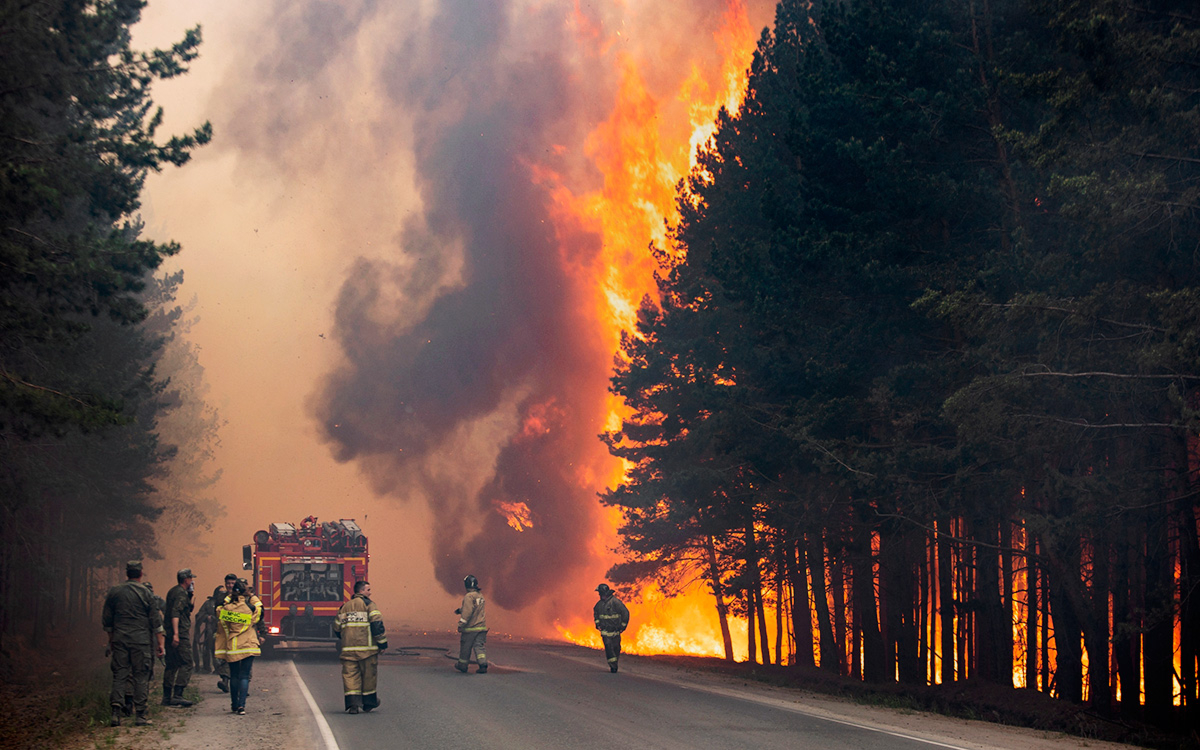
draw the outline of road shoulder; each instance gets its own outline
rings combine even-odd
[[[238,716],[231,713],[228,695],[217,690],[217,677],[210,675],[196,675],[192,681],[199,689],[202,699],[194,708],[178,710],[186,717],[182,725],[155,746],[167,750],[209,750],[216,747],[241,746],[253,748],[319,748],[324,746],[309,708],[299,688],[289,658],[264,659],[260,657],[255,660],[246,707],[246,715]]]

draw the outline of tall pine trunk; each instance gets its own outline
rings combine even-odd
[[[815,667],[814,657],[810,592],[807,575],[805,575],[802,544],[803,535],[799,534],[787,543],[787,573],[791,582],[792,595],[792,622],[796,646],[795,656],[797,665],[804,667]]]
[[[827,589],[825,583],[825,561],[823,540],[820,532],[816,531],[807,535],[808,544],[807,553],[808,566],[810,570],[819,635],[820,668],[828,671],[838,672],[838,657],[830,619]]]
[[[941,684],[948,684],[955,681],[955,621],[954,616],[956,608],[953,585],[954,563],[953,559],[951,525],[946,517],[942,516],[938,523],[937,555],[938,565],[938,610],[940,621],[941,656],[940,669]]]
[[[728,619],[728,610],[725,600],[725,594],[721,579],[721,573],[717,558],[713,536],[709,533],[705,538],[708,563],[709,583],[715,599],[726,661],[734,661],[734,656],[731,635]]]

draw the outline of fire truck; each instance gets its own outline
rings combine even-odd
[[[331,627],[341,604],[351,598],[355,581],[367,579],[368,559],[368,540],[353,518],[320,524],[316,516],[308,516],[298,526],[288,523],[271,523],[268,530],[255,531],[252,544],[243,546],[243,570],[253,570],[253,585],[264,606],[263,622],[267,634],[262,646],[267,653],[282,641],[336,642],[337,638]]]

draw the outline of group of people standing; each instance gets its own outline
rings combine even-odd
[[[197,616],[196,644],[192,642],[192,614],[194,607],[194,574],[186,568],[177,572],[177,583],[163,600],[155,596],[150,583],[142,581],[142,561],[128,561],[126,568],[127,581],[110,589],[105,600],[102,621],[108,636],[113,676],[111,726],[120,726],[123,717],[136,714],[135,725],[150,725],[147,715],[149,686],[155,655],[164,659],[163,706],[192,707],[183,694],[198,658],[211,648],[221,690],[230,693],[232,714],[244,715],[254,658],[261,653],[258,629],[263,613],[262,603],[245,580],[229,573],[223,587],[217,587]],[[355,581],[351,598],[341,606],[333,624],[342,668],[345,710],[351,714],[371,711],[380,705],[377,689],[378,657],[389,647],[382,615],[372,599],[369,581]],[[465,674],[473,658],[479,674],[487,673],[485,599],[474,574],[464,577],[465,596],[458,610],[459,656],[454,668]],[[617,672],[621,646],[620,636],[629,623],[629,611],[606,583],[598,586],[599,601],[594,606],[595,626],[600,633],[611,672]]]
[[[112,708],[111,726],[120,726],[122,718],[134,715],[137,727],[152,724],[147,715],[150,683],[156,656],[164,662],[163,705],[184,708],[194,705],[182,695],[190,680],[197,656],[192,639],[192,614],[194,610],[194,574],[187,568],[177,571],[177,584],[169,591],[165,600],[155,596],[151,585],[143,580],[143,562],[135,560],[126,564],[126,581],[110,589],[105,600],[102,623],[107,634],[113,679],[110,701]],[[230,574],[202,610],[211,603],[212,619],[198,617],[197,639],[211,637],[213,658],[221,675],[218,686],[231,694],[231,712],[244,715],[253,658],[261,652],[256,627],[262,616],[262,602],[251,592],[246,581]]]

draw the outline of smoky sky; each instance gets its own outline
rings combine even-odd
[[[228,107],[225,139],[243,156],[271,165],[283,182],[327,180],[329,192],[381,205],[397,204],[389,225],[329,239],[326,252],[345,256],[346,274],[334,301],[329,339],[341,348],[340,364],[320,376],[309,407],[334,458],[357,466],[377,493],[405,502],[426,502],[433,512],[432,551],[436,576],[447,592],[460,593],[464,574],[476,574],[499,606],[519,610],[546,598],[574,576],[605,574],[595,541],[606,523],[596,496],[616,465],[596,436],[604,427],[613,350],[597,322],[600,239],[578,223],[563,222],[552,191],[564,182],[576,193],[597,189],[603,177],[584,152],[587,135],[609,114],[621,79],[612,44],[639,46],[647,86],[673,92],[691,68],[667,56],[713,62],[712,35],[726,6],[725,0],[680,3],[520,2],[513,0],[447,0],[418,2],[279,0],[269,9],[270,24],[246,53],[244,94]],[[405,154],[404,198],[383,187],[400,151]],[[514,530],[503,509],[527,506],[531,526]],[[361,246],[361,235],[387,236],[386,248]],[[387,530],[372,531],[373,553],[387,547]]]
[[[464,574],[476,574],[500,606],[517,609],[531,603],[588,560],[586,549],[598,521],[594,490],[580,485],[576,463],[588,458],[602,419],[595,394],[604,390],[604,356],[579,308],[577,281],[569,277],[562,253],[585,265],[597,247],[595,238],[578,237],[563,249],[549,218],[549,195],[531,177],[531,165],[546,162],[547,150],[575,110],[568,65],[545,29],[563,24],[560,10],[522,18],[522,33],[542,40],[538,45],[515,39],[511,10],[505,3],[448,2],[380,61],[384,93],[395,110],[409,114],[416,180],[423,210],[407,219],[397,235],[398,258],[355,262],[336,301],[334,336],[345,352],[345,364],[327,377],[316,403],[316,414],[339,461],[363,460],[378,490],[401,498],[421,493],[434,510],[433,544],[436,574],[448,591],[461,591]],[[513,413],[496,452],[466,450],[445,460],[451,436],[463,426],[488,417],[507,405]],[[532,528],[516,531],[501,511],[501,503],[524,503],[532,516]],[[482,474],[482,486],[461,479]],[[380,304],[398,306],[380,315]]]

